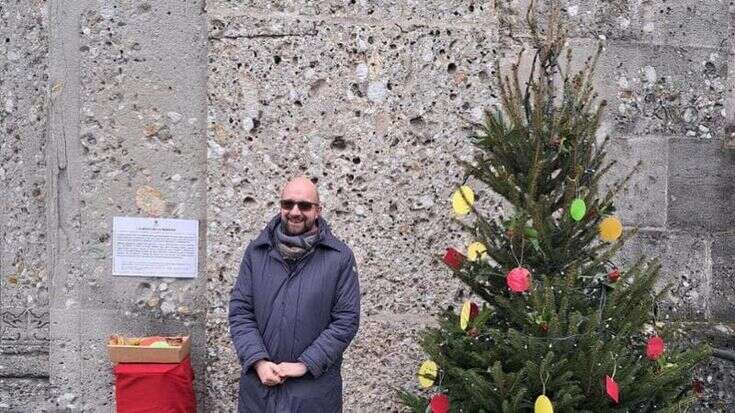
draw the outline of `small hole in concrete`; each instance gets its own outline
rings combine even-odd
[[[342,150],[346,149],[347,145],[347,143],[343,137],[339,136],[337,138],[336,136],[330,145],[332,149]]]

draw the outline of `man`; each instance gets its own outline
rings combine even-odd
[[[242,369],[239,392],[238,412],[268,413],[273,412],[340,412],[342,408],[342,387],[341,370],[342,354],[358,330],[360,299],[358,279],[354,255],[348,246],[333,236],[326,221],[320,216],[321,208],[316,187],[308,178],[299,177],[288,182],[281,194],[280,211],[245,251],[238,277],[232,291],[229,310],[230,331]]]

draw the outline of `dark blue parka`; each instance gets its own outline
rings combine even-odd
[[[240,381],[238,411],[264,413],[279,412],[340,412],[342,407],[342,385],[341,370],[342,354],[358,330],[360,306],[359,284],[354,255],[348,246],[333,236],[325,220],[320,217],[317,221],[322,238],[317,245],[291,269],[280,255],[273,241],[273,230],[280,221],[280,216],[276,216],[246,249],[237,279],[232,291],[229,309],[230,332],[242,369]],[[261,359],[268,359],[276,363],[302,361],[308,370],[304,377],[286,379],[283,384],[270,387],[262,385],[252,364]]]

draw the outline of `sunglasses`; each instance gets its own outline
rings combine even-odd
[[[314,206],[318,206],[320,204],[307,201],[280,200],[280,204],[281,208],[285,210],[291,210],[295,204],[301,212],[307,212],[311,210]]]

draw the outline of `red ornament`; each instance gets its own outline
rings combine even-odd
[[[471,302],[470,305],[470,311],[469,316],[470,320],[474,320],[479,314],[479,309],[478,305],[473,302]]]
[[[693,379],[692,385],[694,392],[698,397],[702,397],[704,390],[704,384],[701,380],[697,379]]]
[[[454,248],[450,247],[446,249],[446,252],[443,258],[443,261],[446,265],[455,270],[459,270],[463,262],[465,261],[466,257]]]
[[[474,327],[469,330],[468,330],[467,334],[472,337],[476,337],[479,335],[479,331]]]
[[[448,413],[450,405],[450,401],[447,395],[443,394],[435,394],[430,401],[431,413]]]
[[[619,403],[619,390],[618,385],[612,377],[605,375],[605,385],[607,394],[616,404]]]
[[[617,282],[620,276],[620,272],[618,268],[616,267],[615,266],[608,274],[608,280],[612,283],[613,283]]]
[[[507,274],[506,279],[506,283],[508,287],[514,292],[521,293],[526,291],[530,288],[531,282],[530,275],[530,271],[522,267],[517,267],[512,270]]]
[[[547,323],[545,322],[544,322],[539,325],[539,329],[542,333],[547,334],[549,330],[549,327]]]
[[[649,338],[646,345],[646,356],[652,360],[656,360],[660,358],[664,351],[664,342],[662,338],[658,336],[654,336]]]

